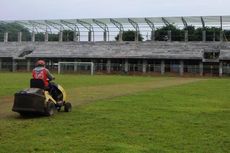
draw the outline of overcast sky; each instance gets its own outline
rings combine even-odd
[[[199,16],[212,15],[216,16],[223,15],[230,15],[230,0],[0,0],[0,20],[22,20],[45,19],[60,19],[93,18],[107,18],[130,17],[152,17],[175,16]]]

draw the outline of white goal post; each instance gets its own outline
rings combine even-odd
[[[58,62],[58,74],[61,74],[62,68],[64,66],[72,66],[73,68],[73,72],[78,71],[79,68],[77,67],[82,66],[90,66],[90,74],[93,75],[94,73],[94,63],[92,62]]]

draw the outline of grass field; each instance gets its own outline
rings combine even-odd
[[[104,152],[123,153],[137,153],[141,152],[148,153],[228,153],[230,149],[230,79],[207,79],[167,77],[143,77],[121,76],[104,76],[64,75],[56,76],[56,82],[60,83],[67,91],[69,98],[73,105],[73,111],[69,113],[62,112],[58,113],[51,117],[25,118],[21,118],[17,113],[11,112],[13,98],[13,94],[19,90],[28,87],[28,83],[31,75],[27,73],[0,73],[0,153],[25,153],[29,152],[54,153],[92,153],[96,152],[100,153]]]

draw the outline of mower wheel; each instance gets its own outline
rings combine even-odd
[[[71,103],[67,102],[64,104],[64,111],[67,112],[71,112],[72,108],[72,107]]]
[[[57,107],[57,111],[60,112],[61,111],[61,107]]]
[[[51,116],[55,114],[54,113],[56,109],[55,108],[55,104],[52,102],[47,102],[47,107],[45,112],[47,116]]]

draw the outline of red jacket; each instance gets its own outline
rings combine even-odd
[[[37,68],[33,69],[32,74],[33,78],[36,79],[42,79],[46,87],[48,87],[49,84],[48,80],[49,81],[48,77],[48,73],[49,73],[47,69],[43,67],[35,67]]]

